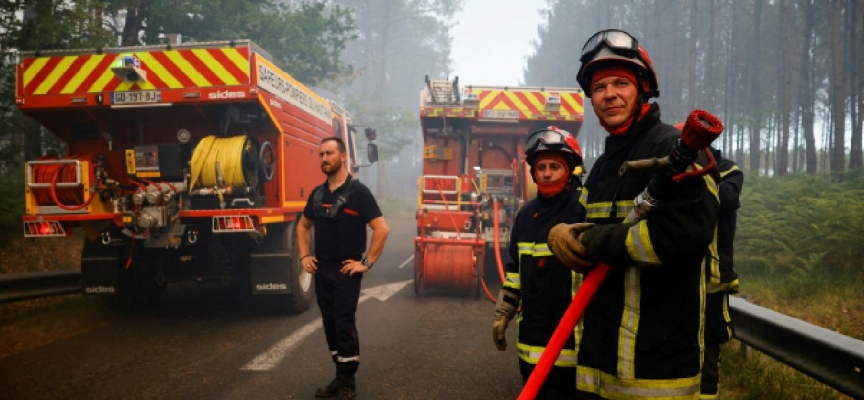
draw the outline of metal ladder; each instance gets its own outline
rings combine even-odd
[[[441,103],[445,104],[450,103],[459,103],[460,101],[458,89],[458,77],[454,78],[454,80],[442,80],[430,79],[426,75],[426,82],[431,103]]]

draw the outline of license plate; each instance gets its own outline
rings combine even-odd
[[[519,115],[519,112],[515,110],[484,110],[484,118],[511,119],[518,119]]]
[[[158,103],[161,99],[160,91],[129,91],[127,92],[112,92],[111,104],[130,104],[153,103]]]

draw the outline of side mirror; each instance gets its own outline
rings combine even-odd
[[[373,129],[368,127],[366,128],[365,129],[365,135],[367,139],[367,140],[372,141],[376,140],[377,134],[376,136],[376,131]]]
[[[377,145],[373,143],[369,143],[368,145],[367,143],[367,157],[369,161],[370,164],[374,163],[378,161],[378,149]]]

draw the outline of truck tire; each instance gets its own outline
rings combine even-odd
[[[297,221],[290,223],[284,223],[271,226],[268,234],[253,252],[252,259],[252,268],[261,268],[264,264],[256,264],[255,253],[268,254],[275,254],[279,257],[266,257],[267,260],[279,259],[277,269],[287,268],[287,271],[283,270],[276,272],[276,275],[281,276],[280,282],[284,282],[288,287],[287,294],[261,294],[257,295],[256,301],[264,304],[267,308],[274,307],[281,313],[294,314],[305,312],[311,306],[314,295],[314,276],[303,269],[296,237],[296,231]],[[314,255],[314,239],[310,245],[310,252]],[[272,263],[268,267],[271,271],[274,267]],[[314,227],[311,235],[314,237]]]
[[[114,311],[126,314],[139,314],[152,309],[156,307],[165,286],[158,284],[155,278],[156,265],[159,261],[160,249],[136,249],[134,245],[129,244],[122,247],[117,260],[117,268],[118,278],[117,291],[112,295],[107,295],[103,297],[105,304]],[[126,266],[132,253],[131,263],[127,269]],[[137,246],[144,247],[139,242]]]
[[[296,237],[296,228],[299,221],[299,217],[294,223],[288,224],[289,230],[286,234],[287,241],[286,245],[290,250],[291,271],[293,272],[291,283],[291,295],[279,297],[286,297],[281,307],[282,311],[291,314],[296,314],[304,312],[310,308],[314,294],[314,278],[313,274],[306,272],[302,265],[300,258],[299,249]],[[314,255],[314,225],[310,232],[310,236],[313,240],[310,240],[310,254]]]

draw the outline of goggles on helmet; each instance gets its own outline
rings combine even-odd
[[[639,45],[637,39],[625,31],[616,29],[607,29],[596,33],[584,44],[579,62],[585,63],[593,59],[600,50],[605,46],[615,53],[628,58],[636,58],[639,54]]]
[[[530,152],[537,151],[542,145],[543,149],[554,150],[566,149],[567,150],[573,151],[569,143],[567,143],[567,139],[570,135],[566,131],[564,132],[549,129],[545,129],[534,132],[526,141],[526,152]]]

